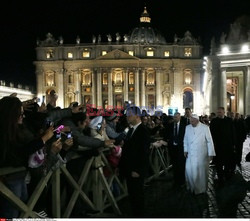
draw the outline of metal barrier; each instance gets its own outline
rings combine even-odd
[[[107,208],[111,206],[116,214],[120,216],[121,212],[117,204],[119,200],[127,196],[127,189],[125,181],[122,183],[113,169],[110,165],[106,157],[105,153],[107,149],[103,149],[98,156],[94,156],[87,160],[77,182],[67,169],[65,163],[53,171],[51,170],[42,178],[29,198],[27,204],[22,201],[6,187],[0,178],[0,194],[13,204],[13,206],[21,212],[20,217],[23,218],[29,217],[36,218],[40,217],[33,209],[47,184],[51,180],[52,188],[52,217],[57,218],[63,217],[66,218],[70,217],[70,216],[78,198],[79,198],[92,209],[102,212]],[[144,181],[148,182],[166,172],[171,168],[167,147],[163,146],[157,147],[151,144],[149,159],[150,164],[153,174]],[[62,206],[61,193],[61,175],[63,175],[71,186],[73,190],[73,192],[63,212],[61,210]],[[17,172],[24,171],[24,166],[19,168],[1,168],[0,173],[0,177],[9,174]],[[112,185],[115,181],[120,190],[120,194],[115,197],[112,192]],[[104,166],[110,173],[110,177],[105,177],[103,171]],[[80,157],[80,154],[74,156],[74,158]]]
[[[170,159],[167,147],[168,146],[164,145],[158,146],[151,143],[150,150],[149,159],[150,169],[151,169],[153,174],[146,178],[145,182],[149,182],[153,179],[159,177],[161,174],[166,173],[167,173],[170,168],[171,170],[172,165],[170,165]],[[154,139],[160,140],[163,139],[159,137]]]
[[[0,194],[5,198],[16,208],[21,212],[20,217],[23,218],[29,217],[38,218],[38,214],[33,210],[46,185],[51,179],[52,189],[52,217],[57,218],[63,217],[66,218],[70,216],[77,200],[79,198],[91,208],[91,209],[103,212],[105,208],[111,206],[116,214],[120,215],[121,214],[117,201],[128,195],[127,194],[126,183],[122,184],[116,174],[110,166],[103,151],[98,156],[94,156],[87,160],[78,180],[77,182],[71,175],[64,164],[57,168],[53,171],[51,170],[42,178],[29,198],[27,204],[22,201],[5,186],[4,182],[0,179]],[[73,189],[73,193],[62,215],[61,207],[62,203],[61,200],[60,179],[62,174],[64,176]],[[24,171],[24,166],[19,168],[1,168],[0,177],[9,174],[17,172]],[[115,198],[111,190],[111,186],[113,181],[117,182],[121,191],[120,195]],[[103,173],[103,168],[104,166],[108,168],[111,174],[111,177],[106,178]],[[91,191],[92,195],[92,199],[88,196]],[[81,156],[79,155],[74,157],[77,158]],[[87,188],[84,186],[90,186]]]

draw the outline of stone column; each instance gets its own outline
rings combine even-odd
[[[237,112],[242,113],[242,114],[245,113],[244,107],[245,105],[244,106],[245,101],[244,103],[245,97],[245,87],[244,85],[245,81],[244,76],[245,76],[247,71],[245,70],[247,69],[242,70],[244,69],[241,70],[243,74],[238,76],[238,93],[237,91],[238,99],[238,103]]]
[[[128,101],[128,75],[129,69],[127,69],[126,71],[125,69],[124,76],[124,101]]]
[[[163,107],[162,98],[161,81],[162,83],[161,78],[161,70],[158,68],[154,70],[156,70],[156,109],[160,108],[158,107]]]
[[[227,97],[226,82],[226,70],[227,69],[223,68],[222,67],[220,75],[219,88],[220,88],[219,95],[220,95],[219,106],[223,106],[225,109],[226,111],[227,103]]]
[[[36,77],[37,93],[38,97],[41,97],[46,94],[46,91],[44,90],[45,80],[44,81],[45,77],[44,74],[45,76],[45,74],[43,70],[42,69],[38,69],[37,67],[36,73]],[[47,102],[46,100],[45,103]]]
[[[138,106],[140,106],[139,95],[139,69],[137,69],[139,68],[135,69],[134,75],[135,77],[134,82],[135,88],[134,93],[135,99],[134,97],[135,101],[135,105]]]
[[[245,80],[246,78],[245,85],[246,86],[245,89],[246,87],[245,94],[245,113],[246,115],[250,115],[250,101],[249,103],[250,99],[250,66],[247,66],[247,70]]]
[[[211,75],[211,95],[209,99],[210,100],[209,104],[210,108],[210,112],[215,112],[216,114],[217,109],[220,105],[220,75],[221,77],[220,70],[220,63],[219,59],[215,56],[211,56],[209,59],[209,62],[211,62],[211,69],[208,74]]]
[[[92,69],[92,73],[91,78],[92,84],[91,84],[92,86],[91,91],[92,95],[91,100],[92,101],[91,106],[92,104],[95,108],[97,106],[96,97],[96,78],[97,80],[96,74],[97,76],[97,71],[94,69]],[[102,83],[102,78],[101,81]]]
[[[97,100],[96,105],[97,103],[97,108],[100,107],[102,107],[103,103],[102,105],[102,72],[100,67],[97,72]]]
[[[63,77],[64,69],[58,69],[60,70],[56,70],[56,79],[57,79],[56,83],[58,98],[56,102],[56,106],[61,106],[59,107],[63,108],[65,107],[64,98],[65,91],[64,90],[64,79]]]
[[[113,109],[113,91],[112,76],[112,70],[111,68],[108,74],[108,106],[112,107]]]
[[[141,83],[141,106],[144,107],[145,107],[146,103],[145,105],[145,70],[144,68],[141,72],[141,79],[140,77]]]
[[[82,97],[81,90],[81,75],[80,70],[78,71],[76,71],[75,76],[75,83],[74,81],[75,89],[75,94],[76,94],[75,98],[78,103],[81,104],[82,102],[81,95]]]

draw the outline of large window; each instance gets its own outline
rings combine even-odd
[[[72,52],[68,52],[68,58],[73,58],[73,53]]]
[[[83,70],[82,73],[82,84],[83,86],[87,86],[91,85],[91,75],[90,71],[86,69],[87,70]]]
[[[184,72],[184,84],[192,84],[192,71],[189,69],[185,69]]]
[[[150,69],[152,70],[148,70],[146,76],[146,84],[149,85],[154,85],[155,83],[155,75],[154,70]]]
[[[45,85],[48,86],[55,86],[55,75],[53,71],[47,71],[45,77]]]
[[[135,73],[131,72],[129,74],[129,84],[132,85],[134,84],[134,74]]]
[[[170,52],[169,51],[165,51],[164,54],[165,57],[169,57],[170,56]]]
[[[191,57],[192,55],[192,48],[184,48],[184,56],[187,57]]]
[[[53,50],[48,50],[46,53],[46,58],[49,59],[54,57],[54,53]]]
[[[90,52],[88,51],[84,51],[82,55],[83,55],[83,58],[87,58],[90,57]]]
[[[154,55],[154,51],[148,50],[146,53],[147,56],[149,57],[153,57]]]
[[[107,73],[103,73],[103,85],[107,85],[108,83],[108,74]]]
[[[187,108],[188,106],[192,111],[193,107],[193,91],[190,89],[185,89],[183,95],[183,109]]]
[[[134,51],[130,50],[129,52],[128,50],[128,54],[132,56],[134,56]]]

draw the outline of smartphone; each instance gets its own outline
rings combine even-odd
[[[61,137],[61,133],[56,133],[56,139],[62,138]]]
[[[72,133],[71,132],[67,134],[67,138],[70,139],[68,138],[72,138]]]

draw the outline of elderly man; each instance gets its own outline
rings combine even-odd
[[[186,165],[185,169],[187,186],[188,189],[195,194],[206,193],[208,181],[208,175],[209,163],[211,159],[215,154],[214,146],[212,138],[209,127],[203,123],[199,122],[199,118],[196,114],[192,114],[190,120],[190,125],[186,126],[186,129],[184,139],[184,155],[186,158]]]

